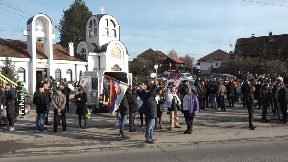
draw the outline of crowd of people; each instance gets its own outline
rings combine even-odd
[[[129,87],[124,96],[117,111],[117,117],[119,121],[120,137],[125,138],[129,137],[125,134],[125,121],[129,118],[129,131],[133,132],[137,131],[134,124],[136,113],[140,116],[141,127],[146,128],[145,138],[147,143],[152,144],[157,140],[153,136],[154,127],[157,129],[164,129],[162,115],[164,111],[164,105],[166,105],[169,115],[169,130],[177,129],[181,128],[179,121],[179,112],[183,112],[186,123],[186,130],[182,133],[187,134],[191,134],[193,130],[193,122],[195,115],[199,112],[205,111],[209,108],[216,109],[220,111],[227,112],[226,107],[233,108],[235,103],[242,104],[248,111],[248,116],[249,128],[254,131],[256,127],[253,124],[253,115],[255,108],[262,109],[262,117],[261,122],[270,122],[270,118],[267,116],[268,108],[272,109],[273,115],[278,116],[281,123],[287,123],[287,114],[288,90],[286,87],[288,80],[288,75],[286,80],[280,76],[276,75],[272,77],[268,75],[252,75],[248,73],[244,76],[240,71],[237,77],[230,77],[224,80],[219,78],[202,79],[198,78],[195,81],[193,86],[197,88],[192,88],[189,80],[185,80],[178,84],[177,81],[169,81],[158,82],[158,80],[146,81],[136,86]],[[54,116],[53,131],[57,132],[58,125],[62,122],[63,131],[66,131],[66,113],[69,113],[69,97],[72,90],[63,82],[59,84],[45,80],[38,84],[38,89],[34,94],[33,102],[36,106],[36,131],[44,131],[44,125],[50,125],[48,117],[51,104],[53,106]],[[14,107],[15,95],[10,85],[6,85],[5,89],[1,86],[0,93],[1,103],[7,111],[7,115],[9,122],[9,130],[14,131],[14,114],[12,111]],[[82,120],[84,120],[84,128],[87,128],[87,95],[82,87],[80,87],[75,98],[77,107],[76,112],[79,117],[79,128],[82,128]],[[224,104],[227,97],[228,105]]]

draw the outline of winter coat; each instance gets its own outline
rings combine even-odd
[[[61,92],[65,95],[67,103],[69,101],[69,97],[71,92],[71,89],[69,87],[65,87]]]
[[[250,92],[247,97],[247,101],[246,106],[248,109],[254,109],[255,107],[255,102],[254,104],[255,99],[254,98],[254,94],[251,92]]]
[[[119,106],[119,111],[121,115],[121,116],[128,115],[129,115],[129,105],[126,94],[123,96],[123,98]]]
[[[52,98],[51,97],[51,93],[49,89],[45,89],[44,91],[46,99],[46,105],[49,105],[51,102]]]
[[[183,111],[189,111],[189,115],[190,117],[194,117],[195,116],[195,112],[199,110],[199,102],[197,96],[193,94],[186,94],[183,99]]]
[[[137,112],[138,108],[137,98],[138,96],[136,92],[128,91],[127,96],[126,95],[129,105],[129,112],[130,114],[133,113]]]
[[[141,107],[138,108],[138,112],[140,113],[144,113],[144,106],[143,101],[145,97],[146,93],[146,91],[142,89],[137,91],[137,95],[138,95],[141,101],[142,102]]]
[[[143,102],[145,118],[148,119],[153,119],[157,118],[157,104],[155,98],[157,94],[156,95],[157,87],[156,85],[153,85],[150,90],[151,91],[146,92],[146,93],[143,98]]]
[[[201,85],[200,84],[197,88],[197,93],[199,98],[205,98],[206,96],[206,90],[205,86]]]
[[[53,108],[58,110],[61,109],[61,110],[65,109],[66,99],[66,97],[61,91],[57,90],[53,93],[52,100],[52,105],[55,107]]]
[[[12,112],[14,111],[15,103],[15,98],[14,91],[12,90],[8,90],[10,91],[6,91],[4,96],[5,100],[6,111],[9,112],[13,113]]]
[[[155,99],[156,99],[157,105],[157,114],[163,113],[164,111],[164,104],[166,100],[165,99],[163,94],[161,95],[157,95]]]
[[[226,87],[227,91],[227,94],[231,94],[234,95],[236,87],[235,86],[232,82],[229,82]]]
[[[268,92],[269,91],[263,90],[261,90],[261,105],[264,107],[268,108],[270,105],[270,96]]]
[[[37,90],[34,94],[33,100],[33,104],[37,105],[36,106],[36,113],[39,114],[43,114],[47,111],[46,98],[46,93],[44,92],[42,93],[38,91]]]
[[[179,110],[181,103],[181,101],[177,95],[178,94],[173,94],[171,93],[167,95],[167,98],[166,102],[168,109],[168,111],[174,111]]]
[[[81,115],[83,115],[87,113],[87,104],[86,106],[87,100],[87,94],[84,92],[77,94],[75,97],[77,107],[76,112],[76,114]],[[77,99],[80,98],[80,100]]]

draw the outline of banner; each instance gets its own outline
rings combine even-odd
[[[120,104],[128,87],[128,85],[124,84],[117,80],[113,80],[112,78],[109,78],[110,86],[110,96],[108,105],[108,109],[111,114],[114,114],[116,110],[118,110]]]
[[[173,78],[174,80],[173,76],[173,72],[171,70],[168,75],[167,81],[169,82],[173,82]]]

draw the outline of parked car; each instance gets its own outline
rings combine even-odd
[[[185,80],[185,79],[190,80],[194,79],[192,75],[189,73],[180,73],[180,77]]]

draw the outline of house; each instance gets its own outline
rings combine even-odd
[[[24,82],[30,93],[36,92],[36,84],[44,77],[49,80],[52,77],[59,81],[62,77],[69,81],[75,81],[79,79],[84,71],[100,70],[115,71],[128,71],[128,51],[124,45],[120,40],[120,26],[117,21],[113,16],[106,14],[101,14],[93,15],[88,19],[86,27],[86,40],[84,40],[77,45],[77,49],[75,52],[73,43],[69,43],[69,49],[67,49],[58,44],[52,44],[52,40],[56,38],[52,31],[52,20],[45,14],[39,13],[27,20],[27,30],[23,30],[23,35],[27,37],[27,41],[0,39],[0,66],[2,66],[4,60],[8,56],[15,64],[15,69],[18,71],[19,81]],[[37,42],[39,38],[43,39],[43,43]]]
[[[219,49],[203,57],[198,60],[198,63],[200,67],[200,74],[211,74],[213,71],[213,69],[217,69],[220,68],[221,65],[224,60],[229,58],[231,56],[228,53]]]
[[[274,58],[279,58],[284,60],[288,59],[288,34],[277,35],[273,35],[270,31],[268,36],[265,36],[255,37],[255,35],[249,38],[239,38],[236,43],[234,53],[236,55],[242,56],[257,57],[264,57],[273,59]]]

